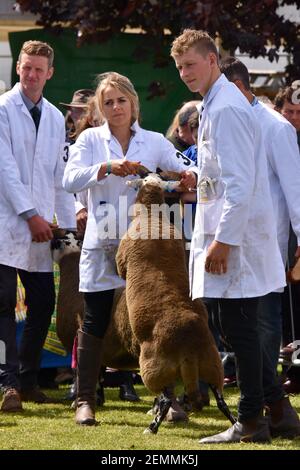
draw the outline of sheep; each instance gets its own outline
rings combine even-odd
[[[159,412],[148,428],[148,432],[156,432],[170,405],[169,394],[178,378],[182,379],[188,398],[195,408],[202,408],[201,394],[199,390],[199,378],[211,385],[216,395],[218,405],[232,422],[235,422],[221,397],[223,385],[223,367],[213,337],[209,329],[206,309],[199,299],[192,301],[189,295],[189,283],[185,260],[185,254],[183,242],[176,229],[163,212],[152,210],[164,204],[163,184],[159,176],[150,174],[145,178],[127,183],[134,187],[140,186],[136,201],[135,211],[132,223],[120,242],[116,257],[118,273],[126,282],[126,299],[130,324],[133,336],[137,338],[140,348],[139,363],[141,376],[146,387],[156,395],[162,393]],[[156,239],[152,238],[153,232],[157,235]]]

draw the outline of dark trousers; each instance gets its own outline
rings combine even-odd
[[[5,363],[0,365],[0,386],[5,389],[11,387],[24,390],[34,388],[37,384],[37,377],[40,365],[42,350],[47,334],[55,304],[55,290],[53,272],[28,272],[23,270],[19,270],[5,265],[0,265],[0,341],[3,341],[5,345]],[[27,307],[27,313],[24,328],[19,347],[19,355],[17,351],[16,339],[15,308],[16,304],[17,272],[19,275],[25,290],[25,303]]]
[[[114,290],[108,290],[104,291],[84,293],[84,320],[82,328],[83,332],[94,336],[100,338],[104,337],[110,322],[112,306],[113,304]]]
[[[219,307],[219,325],[225,341],[231,346],[236,358],[237,372],[237,378],[241,394],[238,410],[238,417],[239,421],[245,421],[256,417],[261,413],[264,404],[263,393],[262,368],[262,358],[261,345],[258,333],[257,321],[258,315],[258,298],[251,298],[249,299],[218,299]],[[207,303],[211,299],[205,299]]]

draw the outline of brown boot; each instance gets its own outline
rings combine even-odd
[[[272,437],[293,438],[300,435],[300,421],[297,413],[291,404],[288,397],[285,397],[268,406],[267,417],[268,415],[270,430]]]
[[[22,404],[19,392],[14,388],[9,388],[5,390],[3,397],[3,401],[1,407],[1,411],[4,412],[16,412],[23,411]]]
[[[103,340],[79,330],[78,333],[78,344],[77,355],[78,359],[77,374],[77,390],[76,413],[75,420],[77,424],[86,425],[96,425],[95,415],[96,395],[96,387],[100,371],[102,355]]]

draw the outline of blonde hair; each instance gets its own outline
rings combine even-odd
[[[207,32],[200,30],[185,29],[182,34],[175,39],[172,44],[171,49],[170,55],[174,58],[183,54],[188,51],[191,47],[195,47],[198,52],[205,57],[211,52],[215,54],[218,61],[219,55],[214,41]]]
[[[104,115],[103,108],[103,94],[106,89],[111,86],[117,89],[126,96],[129,100],[131,104],[132,110],[132,122],[139,120],[140,112],[139,99],[137,94],[131,81],[127,77],[120,74],[116,72],[108,72],[99,75],[98,77],[99,83],[97,87],[95,95],[96,95],[98,101],[100,112]]]
[[[21,62],[22,54],[25,53],[28,55],[32,55],[46,57],[48,60],[48,65],[50,69],[53,65],[54,57],[54,52],[51,46],[45,42],[30,40],[23,43],[21,50],[19,54],[18,61]]]

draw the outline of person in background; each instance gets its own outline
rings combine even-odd
[[[94,91],[90,89],[79,89],[74,92],[71,102],[69,103],[59,102],[67,111],[67,116],[69,116],[73,124],[72,128],[67,128],[67,141],[71,144],[75,142],[76,135],[76,131],[81,120],[85,113],[86,113],[88,100],[94,96]]]
[[[184,103],[178,111],[177,111],[169,128],[167,131],[166,136],[180,152],[187,150],[190,146],[194,144],[194,141],[191,129],[188,122],[190,117],[193,113],[197,111],[196,105],[200,103],[200,101],[196,100]]]
[[[291,359],[294,349],[291,343],[295,340],[300,340],[300,284],[291,284],[285,289],[283,307],[283,345],[285,346],[282,351],[285,355],[287,352]],[[300,80],[297,80],[287,87],[281,89],[274,99],[274,109],[280,113],[289,121],[296,130],[298,142],[298,147],[300,150]],[[291,366],[287,372],[287,379],[283,385],[284,388],[287,393],[300,394],[300,366]],[[290,231],[288,249],[288,269],[294,265],[299,256],[299,251],[297,248],[300,242],[298,234],[291,226]],[[298,198],[295,203],[299,205]],[[299,180],[297,180],[297,187],[299,184]],[[299,153],[298,157],[300,161]]]
[[[55,296],[53,268],[49,241],[53,238],[52,229],[57,226],[53,223],[54,214],[61,228],[74,229],[76,225],[75,216],[74,197],[66,193],[62,187],[62,177],[67,156],[65,142],[65,127],[64,118],[58,109],[42,96],[45,83],[52,78],[54,70],[53,66],[54,52],[48,44],[38,41],[27,41],[22,46],[16,67],[20,82],[0,97],[0,146],[1,150],[0,169],[1,234],[0,253],[0,339],[5,345],[5,363],[0,363],[0,385],[4,393],[1,412],[22,411],[22,401],[47,402],[48,398],[38,387],[37,380],[42,350],[55,304]],[[15,317],[17,273],[25,289],[27,314],[18,354],[16,344],[16,332]]]

